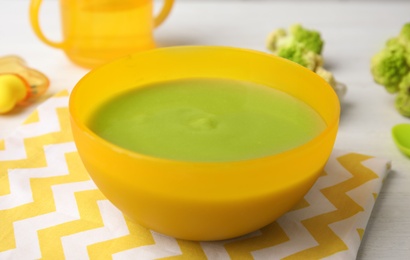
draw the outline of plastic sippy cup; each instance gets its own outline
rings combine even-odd
[[[49,81],[45,75],[38,71],[27,67],[24,60],[17,56],[7,56],[5,57],[0,57],[0,114],[6,113],[12,110],[17,105],[27,105],[33,102],[36,98],[44,93],[48,89]]]
[[[61,12],[62,38],[60,42],[49,40],[42,31],[39,22],[39,13],[41,4],[43,0],[31,0],[30,9],[30,21],[33,29],[38,38],[49,46],[62,49],[70,60],[79,65],[89,68],[93,68],[116,58],[135,52],[144,51],[155,47],[155,42],[153,36],[153,30],[165,20],[172,8],[174,0],[164,0],[164,6],[154,18],[153,11],[153,0],[59,0]]]

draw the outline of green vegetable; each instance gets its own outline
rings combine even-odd
[[[371,72],[375,82],[385,87],[386,91],[390,93],[397,93],[395,105],[400,114],[410,117],[410,23],[406,23],[402,28],[398,36],[392,38],[387,41],[383,49],[374,55],[371,60]]]
[[[272,31],[268,36],[266,43],[267,48],[277,56],[290,60],[299,64],[315,72],[329,83],[340,97],[344,95],[346,91],[346,85],[336,81],[332,73],[323,68],[323,60],[321,53],[324,45],[324,41],[321,37],[320,33],[314,30],[310,30],[303,27],[299,24],[296,24],[289,27],[288,32],[282,28]]]
[[[395,106],[399,113],[403,115],[403,116],[410,117],[410,74],[409,72],[402,80],[399,86],[399,91],[395,101]]]
[[[289,27],[289,34],[282,28],[274,31],[270,34],[268,42],[268,49],[273,52],[280,51],[280,49],[290,47],[296,45],[302,46],[306,51],[311,51],[317,54],[321,54],[322,49],[324,42],[321,37],[319,32],[313,30],[309,30],[303,27],[299,24],[295,24]]]
[[[282,48],[278,49],[277,55],[284,58],[288,59],[312,70],[321,65],[322,61],[321,56],[311,51],[308,51],[303,45],[299,44],[290,44],[292,45],[282,47]]]
[[[405,48],[398,44],[396,40],[394,44],[388,44],[385,48],[375,55],[373,57],[371,61],[371,71],[373,75],[374,80],[379,84],[385,86],[386,90],[390,93],[394,93],[398,92],[400,83],[405,75],[409,74],[410,68],[405,56],[406,52]]]
[[[303,28],[300,24],[296,24],[289,27],[289,33],[282,29],[283,28],[272,31],[268,37],[267,42],[267,48],[277,55],[290,60],[308,68],[314,70],[318,66],[322,65],[321,53],[323,45],[323,41],[317,31],[310,30]]]

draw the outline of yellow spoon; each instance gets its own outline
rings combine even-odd
[[[406,155],[410,157],[410,124],[402,123],[404,124],[399,124],[393,127],[392,131],[392,135],[395,142],[400,151]]]

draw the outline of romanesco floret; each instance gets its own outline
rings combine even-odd
[[[386,90],[390,93],[397,93],[395,105],[400,114],[410,117],[410,23],[406,23],[402,28],[398,36],[388,40],[382,50],[374,55],[371,60],[371,72],[375,82],[385,87]]]
[[[406,52],[405,48],[396,41],[390,41],[383,50],[374,55],[371,61],[371,71],[373,75],[374,80],[379,84],[384,86],[389,93],[393,93],[398,92],[400,83],[404,76],[408,74],[410,70],[409,64],[406,59]]]
[[[296,24],[289,27],[289,34],[284,28],[277,29],[271,32],[268,36],[266,43],[267,48],[277,56],[290,60],[299,64],[315,72],[329,83],[336,92],[340,99],[346,92],[346,85],[336,81],[332,73],[323,68],[323,59],[321,54],[324,43],[319,32],[313,30],[309,30],[303,27],[299,24]]]
[[[344,96],[346,93],[347,89],[346,85],[340,82],[336,81],[334,74],[327,70],[322,67],[317,67],[315,71],[316,73],[326,81],[329,83],[329,84],[334,90],[338,96],[339,98]]]
[[[313,30],[309,30],[303,27],[299,24],[295,24],[290,26],[288,32],[284,29],[279,29],[272,31],[268,37],[267,44],[267,48],[273,52],[279,51],[283,48],[287,48],[290,46],[298,45],[304,48],[304,52],[311,51],[317,54],[321,54],[322,48],[324,43],[321,37],[319,32]]]
[[[290,60],[310,69],[311,70],[315,70],[315,68],[322,65],[322,59],[320,55],[322,50],[323,42],[318,32],[303,28],[299,23],[294,25],[290,26],[288,32],[282,28],[272,31],[267,38],[267,48],[278,56]]]
[[[408,117],[410,117],[410,86],[409,88],[408,86],[407,91],[400,91],[397,96],[395,102],[395,106],[401,115]]]
[[[292,25],[289,29],[290,33],[293,37],[295,42],[302,43],[307,50],[312,51],[317,54],[321,54],[323,45],[324,43],[319,32],[313,30],[309,30],[304,28],[299,24],[294,24],[296,25]]]
[[[410,40],[410,23],[406,23],[402,28],[398,37],[398,39],[399,43],[406,47],[407,51],[410,51],[410,44],[409,46]],[[410,56],[406,56],[409,58],[410,58]]]
[[[409,72],[402,80],[399,86],[399,91],[395,101],[395,106],[398,111],[403,115],[407,117],[410,117],[410,74]]]
[[[301,65],[311,70],[315,70],[315,68],[321,65],[322,61],[321,56],[311,51],[306,50],[306,48],[301,44],[300,44],[294,43],[296,44],[291,44],[283,47],[279,49],[278,50],[276,54],[281,57],[288,59]]]

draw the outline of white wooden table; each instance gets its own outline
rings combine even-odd
[[[293,23],[299,22],[307,27],[319,30],[325,40],[324,55],[328,69],[333,71],[338,80],[348,85],[348,91],[343,102],[339,133],[335,144],[335,148],[392,159],[393,170],[387,179],[375,207],[359,252],[358,259],[410,259],[410,159],[401,154],[396,148],[391,137],[391,128],[398,123],[410,123],[410,118],[403,117],[394,110],[394,97],[373,82],[369,69],[370,57],[380,49],[387,38],[397,34],[403,24],[410,21],[410,1],[387,1],[383,2],[361,1],[206,1],[177,1],[171,16],[155,33],[158,45],[162,46],[183,45],[220,45],[241,47],[265,51],[265,38],[270,31],[279,27],[286,27]],[[24,58],[30,66],[44,72],[51,80],[50,88],[46,95],[35,104],[25,109],[17,109],[12,114],[0,115],[0,139],[10,133],[45,99],[64,89],[70,90],[75,84],[88,70],[72,65],[60,50],[53,49],[41,43],[34,35],[28,22],[28,0],[0,0],[0,56],[15,54]],[[58,40],[60,36],[58,1],[45,1],[41,15],[41,22],[47,35]]]

